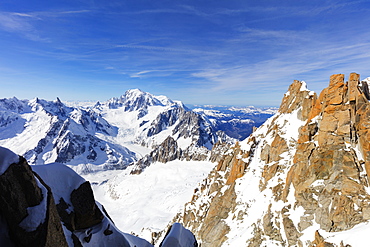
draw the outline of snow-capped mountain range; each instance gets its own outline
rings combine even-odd
[[[117,145],[113,143],[109,143],[100,138],[99,135],[116,136],[118,132],[117,128],[111,125],[100,115],[92,109],[87,109],[67,107],[58,99],[55,101],[48,101],[37,99],[29,100],[19,100],[15,98],[0,100],[0,126],[1,146],[10,148],[15,152],[22,155],[32,164],[42,164],[54,162],[67,163],[71,165],[78,165],[81,163],[92,163],[98,165],[120,167],[135,161],[135,154],[122,145]]]
[[[274,107],[266,107],[258,108],[253,106],[243,107],[216,106],[210,105],[191,105],[190,108],[197,113],[205,115],[209,119],[214,123],[216,129],[223,131],[229,136],[239,140],[243,140],[249,136],[253,132],[253,128],[259,127],[263,123],[270,117],[277,112],[278,108]]]
[[[92,106],[81,105],[77,106],[68,106],[58,99],[54,101],[48,101],[36,98],[32,100],[20,100],[16,98],[0,99],[0,145],[24,156],[30,164],[42,164],[54,162],[58,162],[67,164],[80,173],[110,169],[123,169],[148,155],[162,144],[168,137],[172,138],[181,152],[188,153],[195,149],[210,150],[217,141],[232,143],[236,140],[228,135],[224,134],[219,126],[224,119],[220,120],[202,113],[188,109],[182,102],[173,101],[165,96],[156,96],[138,89],[134,89],[117,98],[112,98],[105,102],[97,102]],[[246,131],[250,131],[250,125]]]

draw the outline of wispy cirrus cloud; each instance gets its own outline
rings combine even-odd
[[[34,26],[34,22],[35,22],[41,19],[37,16],[32,14],[25,13],[11,12],[0,12],[0,29],[7,32],[16,33],[27,39],[34,41],[42,41],[44,42],[48,40],[41,37],[37,30]]]
[[[43,22],[50,21],[46,18],[54,17],[55,18],[70,15],[82,14],[91,12],[89,10],[73,10],[71,11],[54,11],[32,12],[27,13],[17,12],[8,12],[0,11],[0,30],[13,33],[17,33],[23,37],[34,41],[38,41],[49,42],[49,38],[43,37],[40,31],[37,27],[39,22]]]
[[[158,69],[154,70],[148,70],[131,73],[129,73],[129,76],[132,78],[145,78],[152,77],[150,78],[157,77],[161,77],[170,76],[174,70],[165,70],[167,69],[161,70]]]
[[[36,19],[38,18],[34,16],[29,14],[21,13],[4,12],[0,12],[0,28],[6,31],[15,32],[24,31],[28,31],[33,29],[33,27],[29,22],[30,19]]]
[[[220,52],[216,51],[198,50],[199,49],[189,48],[183,48],[168,46],[158,46],[148,45],[130,44],[125,44],[121,45],[115,45],[116,48],[123,48],[136,49],[147,50],[163,52],[178,53],[206,54],[225,55]]]
[[[241,61],[237,66],[230,66],[219,64],[213,68],[210,66],[192,74],[195,77],[208,81],[208,85],[212,91],[252,91],[256,90],[263,91],[268,91],[272,88],[284,91],[293,79],[303,80],[307,80],[315,91],[320,91],[331,74],[357,72],[365,75],[370,75],[368,71],[368,62],[370,59],[370,41],[363,38],[370,34],[370,33],[363,33],[361,37],[356,37],[348,39],[341,39],[334,42],[330,33],[325,35],[312,33],[307,37],[303,37],[299,40],[294,40],[288,41],[294,37],[301,37],[302,31],[268,30],[262,30],[248,29],[250,35],[258,37],[269,37],[271,42],[282,48],[269,56],[264,55],[264,59],[258,62]],[[312,37],[318,37],[318,39],[312,39]]]
[[[133,11],[127,12],[121,12],[121,14],[139,15],[144,14],[184,14],[200,16],[205,17],[211,15],[211,14],[204,11],[199,10],[199,9],[189,5],[177,5],[176,7],[168,8],[150,8]]]
[[[85,14],[94,12],[94,11],[87,9],[84,9],[80,10],[66,10],[44,11],[40,11],[32,12],[31,15],[36,16],[41,19],[48,18],[55,18],[69,16],[73,16]]]

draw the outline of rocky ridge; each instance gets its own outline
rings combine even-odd
[[[195,191],[193,198],[176,218],[192,231],[203,246],[345,246],[361,246],[356,244],[362,237],[354,232],[352,242],[341,241],[340,232],[350,232],[356,226],[369,221],[369,157],[370,153],[369,142],[369,93],[366,81],[361,81],[358,74],[352,73],[346,83],[343,74],[331,75],[329,86],[317,96],[314,92],[307,90],[305,82],[295,80],[285,95],[277,114],[268,120],[248,138],[230,148],[204,182]]]
[[[217,162],[222,158],[222,153],[226,151],[230,146],[232,142],[223,141],[219,141],[213,145],[212,149],[210,150],[205,147],[200,147],[195,145],[191,145],[183,149],[179,147],[177,141],[173,137],[169,136],[158,146],[151,152],[136,162],[132,167],[131,174],[138,174],[142,173],[145,169],[153,163],[156,162],[166,163],[175,160],[198,161],[204,161]]]

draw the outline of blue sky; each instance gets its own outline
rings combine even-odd
[[[58,97],[64,100],[104,100],[122,95],[127,89],[138,88],[156,95],[162,95],[191,104],[278,106],[285,92],[294,79],[307,81],[309,89],[319,92],[327,86],[330,74],[358,72],[362,78],[370,77],[370,1],[298,1],[200,0],[168,1],[65,0],[42,1],[38,0],[1,0],[0,8],[0,98],[16,96],[21,99],[37,97],[52,100]]]

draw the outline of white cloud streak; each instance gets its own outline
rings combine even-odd
[[[7,32],[16,33],[28,39],[35,41],[49,42],[49,38],[42,38],[40,32],[37,27],[37,22],[42,22],[49,21],[44,19],[52,17],[54,18],[61,17],[67,15],[72,15],[89,13],[91,10],[78,10],[74,11],[55,11],[33,12],[28,13],[14,12],[3,12],[5,11],[0,12],[0,29]]]
[[[27,14],[18,13],[0,12],[0,26],[3,30],[12,32],[27,31],[33,29],[32,25],[29,23],[28,19],[32,18],[36,18],[34,16]]]
[[[285,89],[291,83],[293,79],[304,80],[312,80],[314,88],[321,90],[320,82],[327,80],[329,75],[335,73],[349,73],[354,70],[360,73],[368,70],[367,66],[370,59],[370,41],[358,39],[340,39],[335,43],[325,35],[317,35],[321,40],[314,40],[315,33],[311,33],[308,37],[300,31],[288,31],[247,29],[249,35],[257,37],[268,37],[271,43],[275,43],[276,47],[282,47],[281,50],[270,56],[265,57],[262,61],[256,63],[242,62],[237,66],[223,66],[218,64],[216,68],[207,68],[191,75],[208,81],[213,91],[254,90],[268,90],[272,87]],[[289,37],[299,37],[299,42],[295,39],[289,43]]]
[[[207,51],[203,50],[189,49],[184,49],[168,46],[159,46],[145,45],[125,44],[123,45],[115,45],[116,48],[123,48],[136,49],[147,50],[164,52],[177,53],[184,53],[201,54],[220,55],[226,55],[219,52]]]

